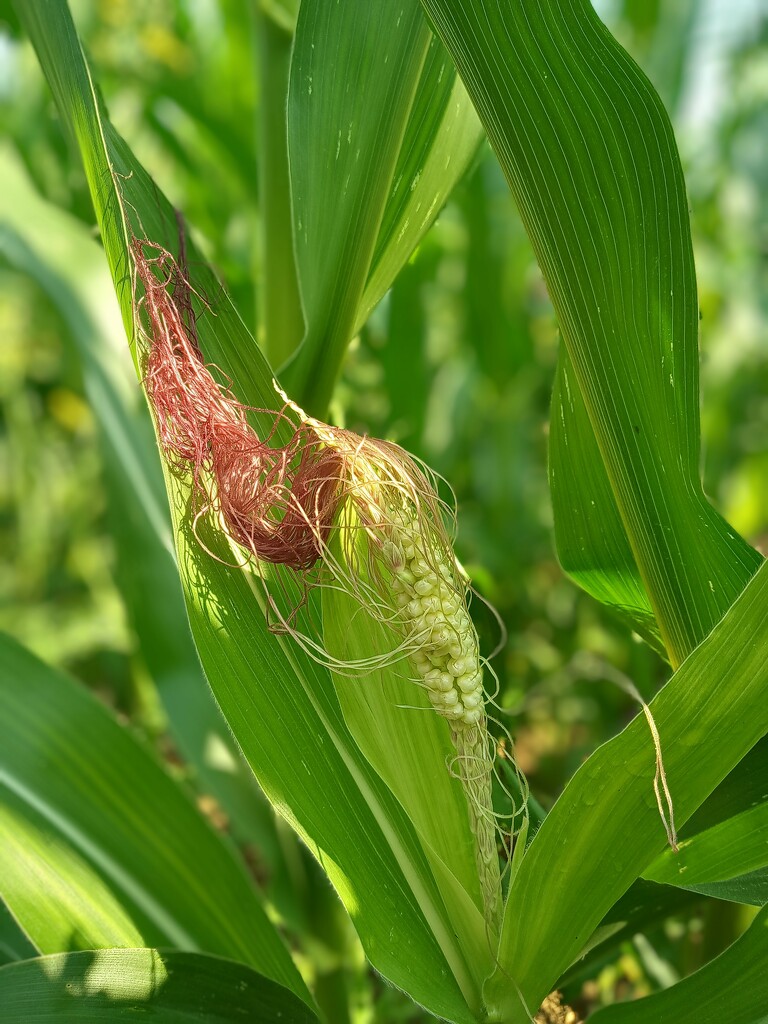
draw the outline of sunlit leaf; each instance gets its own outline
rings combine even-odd
[[[35,658],[8,637],[0,637],[0,716],[4,724],[4,740],[0,752],[0,860],[0,895],[40,951],[49,953],[103,945],[135,945],[138,941],[210,952],[242,960],[308,999],[308,994],[282,942],[263,911],[253,885],[234,852],[151,755],[89,693]]]
[[[475,856],[476,842],[470,827],[467,803],[455,768],[451,769],[456,753],[451,741],[448,723],[435,713],[424,690],[411,682],[407,660],[377,670],[350,676],[334,672],[334,682],[345,720],[358,745],[406,809],[422,841],[458,937],[464,945],[474,973],[480,984],[492,967],[491,951],[487,941],[481,891]],[[351,596],[331,587],[323,593],[322,602],[325,644],[331,656],[347,663],[375,657],[392,646],[392,633],[371,618]]]
[[[395,8],[383,0],[362,4],[347,0],[335,4],[306,0],[301,4],[292,59],[288,114],[288,132],[296,257],[307,332],[287,377],[300,402],[321,416],[326,409],[346,345],[412,253],[476,151],[482,134],[475,113],[440,42],[433,40],[417,0],[404,0]]]
[[[0,1012],[4,1024],[34,1024],[38,1022],[136,1021],[146,1015],[159,1024],[235,1024],[246,1020],[251,1024],[316,1024],[317,1016],[291,992],[240,963],[200,954],[138,948],[94,950],[48,956],[12,964],[0,970]]]
[[[433,35],[420,77],[379,230],[365,288],[357,314],[356,329],[362,326],[373,308],[386,292],[439,213],[445,201],[476,155],[483,132],[473,106],[451,60],[440,41]]]
[[[699,477],[698,311],[687,202],[680,164],[669,119],[650,83],[602,25],[587,0],[558,4],[537,0],[522,5],[502,0],[492,6],[465,4],[458,0],[423,0],[424,7],[454,60],[507,177],[542,270],[627,537],[671,661],[676,666],[710,631],[758,567],[762,558],[725,523],[704,496]],[[626,548],[618,537],[607,552],[602,544],[589,571],[608,570],[607,588],[615,586],[616,554],[623,555],[617,569],[627,581]],[[618,527],[609,509],[606,522]]]

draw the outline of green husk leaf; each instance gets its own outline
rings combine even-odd
[[[492,968],[492,953],[486,934],[482,896],[475,857],[475,839],[471,831],[466,799],[459,779],[449,766],[456,756],[447,721],[436,714],[424,690],[411,680],[414,671],[405,659],[379,669],[351,674],[333,673],[333,681],[346,723],[361,750],[404,807],[420,837],[458,937],[479,986]],[[348,664],[379,656],[397,642],[395,634],[373,618],[353,597],[338,588],[325,588],[322,595],[324,646],[330,656]],[[334,545],[336,557],[343,558],[338,540]],[[355,542],[364,546],[367,542],[361,537]],[[367,562],[364,556],[359,559],[361,568]],[[349,522],[344,529],[356,530]]]

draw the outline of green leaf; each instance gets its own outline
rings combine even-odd
[[[283,944],[264,913],[255,890],[234,852],[154,759],[87,691],[43,664],[9,638],[0,635],[0,718],[6,724],[0,756],[0,861],[0,894],[38,949],[47,953],[102,944],[129,945],[142,941],[210,952],[242,960],[309,1000],[308,994]]]
[[[748,930],[720,956],[672,987],[632,1003],[618,1004],[599,1011],[589,1018],[596,1024],[647,1024],[650,1020],[661,1024],[724,1024],[765,1024],[768,1020],[768,972],[764,969],[768,958],[768,907],[759,913]]]
[[[561,347],[553,394],[549,444],[550,480],[557,550],[562,568],[587,592],[609,606],[653,647],[664,653],[650,602],[633,555],[589,419],[565,346]],[[623,13],[642,41],[643,64],[667,104],[677,104],[699,9],[695,0],[669,6],[629,0]]]
[[[330,397],[342,356],[352,336],[386,201],[389,195],[406,122],[430,42],[430,34],[418,1],[404,0],[396,15],[391,5],[382,0],[361,4],[348,0],[330,5],[318,0],[303,0],[299,12],[291,66],[288,100],[288,140],[294,222],[294,238],[306,333],[292,381],[298,399],[311,411],[322,416]]]
[[[358,310],[354,333],[360,329],[374,307],[385,294],[441,210],[446,200],[475,158],[484,134],[472,104],[450,58],[440,40],[432,36],[401,146],[365,286]]]
[[[325,868],[350,913],[373,965],[387,978],[435,1013],[453,1021],[471,1021],[480,997],[451,928],[447,913],[415,832],[398,802],[366,761],[345,726],[330,677],[286,638],[276,639],[267,628],[262,586],[248,573],[231,569],[232,553],[222,536],[203,523],[197,532],[213,559],[192,534],[188,481],[166,474],[182,581],[193,635],[209,682],[238,743],[267,796],[306,841]],[[66,123],[80,146],[126,328],[133,338],[133,313],[127,245],[127,213],[137,217],[136,231],[178,253],[178,227],[173,209],[108,122],[100,107],[65,3],[36,1],[18,7]],[[276,405],[269,367],[193,242],[187,239],[191,285],[211,306],[197,323],[202,351],[231,379],[240,400],[257,409]]]
[[[510,977],[514,979],[529,1006],[537,1007],[561,974],[578,955],[604,914],[664,847],[665,836],[653,792],[654,751],[645,716],[639,715],[621,734],[597,750],[576,773],[534,837],[511,884],[498,957],[501,966],[486,991],[489,1004],[502,1010],[500,1019],[514,1023],[527,1019]],[[764,639],[768,621],[768,566],[764,566],[714,631],[686,661],[650,704],[661,738],[665,766],[678,824],[682,825],[768,729],[768,704],[765,700],[768,670]]]
[[[204,787],[216,798],[231,820],[235,833],[259,845],[272,872],[282,870],[272,817],[217,708],[201,670],[192,641],[173,554],[171,528],[158,453],[148,412],[137,389],[103,252],[86,227],[36,194],[17,155],[8,147],[2,148],[0,162],[0,255],[38,282],[59,310],[68,328],[68,338],[82,367],[86,394],[100,428],[112,534],[115,542],[117,580],[145,662],[157,686],[182,755],[194,766]]]
[[[691,888],[707,883],[721,882],[751,873],[768,866],[768,795],[757,805],[721,823],[681,841],[679,852],[666,851],[643,872],[644,877],[659,882]]]
[[[768,902],[768,868],[761,868],[754,871],[720,881],[710,882],[702,882],[684,886],[689,892],[698,893],[718,899],[755,906],[765,906]]]
[[[696,812],[681,831],[681,835],[685,838],[720,824],[768,799],[768,737],[764,737],[749,752],[715,790],[706,801]]]
[[[266,609],[259,587],[201,552],[200,545],[185,526],[185,505],[177,516],[180,561],[186,584],[192,625],[203,664],[229,722],[267,795],[304,837],[324,867],[350,913],[371,961],[383,974],[437,1014],[459,1022],[472,1019],[462,1000],[478,1006],[479,994],[455,936],[438,889],[411,822],[355,744],[345,724],[329,674],[297,650],[290,639],[274,640],[265,629]],[[215,533],[204,527],[199,536],[208,549],[222,558],[232,553]]]
[[[453,0],[422,0],[425,8],[454,60],[507,177],[543,273],[628,539],[672,664],[677,665],[707,635],[758,567],[762,558],[727,525],[705,499],[699,477],[698,310],[687,203],[679,159],[668,118],[650,83],[602,25],[587,0],[513,2],[504,0],[490,7]],[[595,558],[595,572],[606,563],[602,549]]]
[[[644,877],[719,897],[760,906],[768,902],[768,736],[760,741],[717,788],[681,830],[680,854],[675,857],[668,850],[643,871]]]
[[[588,953],[573,964],[558,982],[559,986],[573,983],[574,979],[593,976],[596,963],[606,962],[618,945],[666,917],[683,909],[701,895],[758,906],[768,904],[768,869],[761,869],[723,881],[688,885],[684,877],[671,879],[665,886],[639,878],[607,913],[587,943]],[[680,836],[685,840],[716,824],[724,822],[763,799],[768,785],[766,752],[768,748],[768,738],[763,738],[739,763],[691,817],[680,830]],[[654,864],[669,856],[667,851]],[[650,868],[642,873],[648,875]]]
[[[37,811],[35,796],[24,791],[21,796],[3,780],[0,784],[0,834],[3,846],[0,862],[4,870],[1,894],[39,949],[48,952],[97,946],[132,945],[144,941],[140,928],[123,905],[121,898],[97,872],[66,833],[52,829],[49,814]],[[181,945],[193,944],[180,930],[172,936]]]
[[[301,4],[292,59],[288,107],[288,132],[295,247],[307,334],[288,377],[298,400],[314,413],[322,416],[328,403],[347,344],[388,287],[438,213],[477,149],[482,134],[472,107],[440,43],[433,40],[417,0],[403,0],[396,10],[384,0],[361,4],[346,0],[335,4],[306,0]]]
[[[588,593],[613,610],[653,647],[662,653],[664,649],[652,607],[629,542],[567,349],[561,344],[552,397],[549,443],[549,478],[557,553],[561,567]]]
[[[291,992],[241,963],[194,953],[138,948],[97,950],[47,956],[9,965],[0,971],[0,1015],[5,1024],[32,1024],[36,1022],[135,1021],[146,1015],[159,1024],[232,1024],[246,1020],[251,1024],[316,1024],[318,1018]]]

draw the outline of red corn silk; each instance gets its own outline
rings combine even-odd
[[[205,362],[197,339],[189,298],[191,290],[170,253],[155,245],[135,238],[131,248],[135,269],[145,291],[138,307],[147,323],[148,350],[144,383],[155,418],[160,446],[169,465],[177,471],[191,470],[198,501],[203,512],[219,512],[231,538],[257,558],[303,571],[317,562],[334,517],[340,494],[340,461],[337,454],[321,442],[307,423],[295,428],[289,441],[280,447],[270,444],[281,420],[287,420],[286,411],[253,410],[237,401],[229,389],[220,385]],[[273,417],[267,439],[262,439],[246,418],[250,410]]]

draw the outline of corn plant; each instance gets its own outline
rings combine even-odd
[[[261,341],[258,345],[203,254],[204,245],[110,122],[65,0],[19,0],[16,7],[87,177],[102,246],[37,197],[11,154],[1,170],[0,245],[6,257],[35,276],[66,311],[101,434],[124,598],[181,754],[230,818],[234,839],[249,836],[281,865],[268,899],[285,926],[302,916],[293,875],[282,856],[287,823],[303,844],[290,848],[314,879],[329,879],[375,972],[432,1016],[461,1024],[566,1019],[552,994],[571,974],[699,894],[763,908],[768,870],[766,576],[761,558],[705,496],[699,476],[698,309],[686,193],[671,124],[652,85],[583,0],[417,0],[256,5],[260,75]],[[499,160],[541,268],[562,335],[552,400],[549,476],[558,557],[565,572],[669,661],[671,677],[637,718],[580,766],[547,814],[531,797],[495,703],[493,664],[471,616],[472,582],[454,554],[450,489],[401,447],[334,423],[332,398],[347,348],[402,271],[475,157],[485,134]],[[233,843],[207,820],[146,746],[82,688],[6,637],[1,645],[0,885],[12,962],[0,969],[2,1021],[125,1019],[145,1010],[161,1021],[342,1021],[348,1018],[271,921]],[[768,918],[761,908],[739,940],[700,970],[647,998],[599,1009],[596,1024],[659,1020],[759,1024],[768,1004]],[[97,311],[105,255],[128,343],[121,352]],[[324,889],[327,920],[339,912]]]

